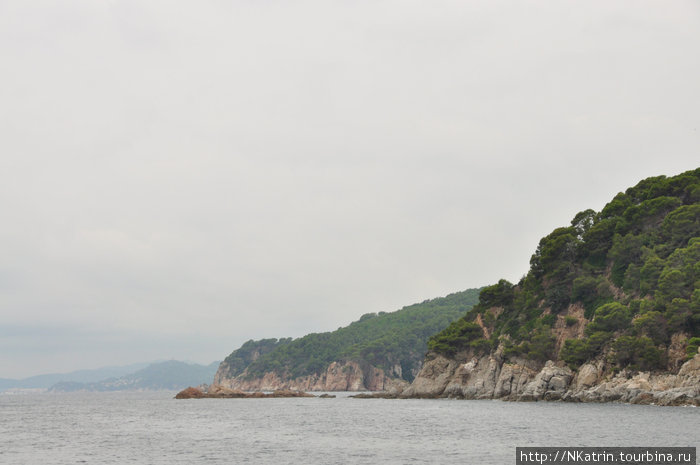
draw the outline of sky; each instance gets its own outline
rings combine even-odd
[[[368,312],[392,311],[415,302],[524,275],[539,239],[589,207],[599,211],[613,196],[649,176],[673,175],[698,167],[700,145],[700,4],[696,1],[509,1],[325,0],[321,1],[181,0],[0,0],[0,379],[169,358],[206,363],[222,359],[248,339],[297,336],[343,327]]]

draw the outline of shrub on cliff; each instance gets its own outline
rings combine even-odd
[[[664,351],[657,348],[651,339],[647,337],[638,338],[630,336],[620,336],[613,344],[613,349],[612,360],[620,367],[629,367],[633,369],[642,370],[650,370],[662,368],[664,360]]]
[[[523,355],[539,358],[550,355],[575,366],[610,351],[614,363],[619,367],[660,368],[664,365],[671,336],[680,333],[700,337],[700,195],[700,168],[669,178],[663,176],[648,178],[614,197],[600,212],[586,210],[576,214],[570,226],[558,228],[541,239],[530,261],[530,271],[514,286],[504,281],[484,289],[478,303],[463,319],[431,338],[430,349],[449,354],[468,348],[478,336],[474,326],[479,314],[493,341],[500,341],[506,345],[506,356]],[[545,334],[552,334],[553,320],[559,313],[573,311],[572,305],[584,307],[584,316],[589,320],[583,338],[566,340],[559,354],[548,353]],[[564,314],[566,325],[573,326],[572,316]],[[490,311],[494,307],[501,308],[498,312]]]
[[[628,308],[618,302],[612,302],[598,307],[595,311],[593,320],[586,328],[586,334],[591,334],[600,331],[613,332],[620,329],[628,327],[631,320],[631,316]]]
[[[446,329],[434,336],[428,339],[428,348],[430,349],[452,354],[459,350],[469,347],[470,343],[483,338],[484,334],[482,329],[478,324],[460,319],[449,325]]]
[[[687,357],[686,357],[688,360],[692,358],[698,353],[698,349],[700,346],[700,337],[693,337],[687,342],[686,353]]]

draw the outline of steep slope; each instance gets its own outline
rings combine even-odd
[[[419,369],[426,350],[426,343],[429,336],[446,327],[454,320],[464,315],[477,301],[479,289],[472,289],[409,306],[395,312],[368,313],[352,324],[332,332],[310,334],[297,339],[249,341],[226,358],[219,367],[213,384],[235,389],[252,390],[294,389],[311,390],[380,390],[398,387],[411,381]]]
[[[697,354],[700,334],[700,168],[671,178],[662,176],[647,179],[619,194],[599,212],[588,210],[578,213],[568,227],[559,228],[541,240],[530,262],[530,271],[516,286],[504,280],[481,291],[478,304],[465,316],[431,338],[428,343],[430,350],[422,371],[404,396],[441,396],[520,399],[565,398],[570,400],[650,402],[663,403],[700,403],[700,358]]]
[[[287,338],[277,339],[272,338],[255,341],[251,340],[244,343],[241,347],[230,354],[220,365],[216,373],[214,384],[219,384],[222,380],[226,380],[235,378],[242,374],[250,364],[254,362],[263,355],[267,354],[276,348],[292,341],[292,338]]]

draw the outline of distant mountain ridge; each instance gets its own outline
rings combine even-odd
[[[10,389],[47,389],[59,382],[73,382],[84,383],[95,382],[112,377],[119,377],[147,367],[150,363],[137,363],[121,366],[111,366],[94,369],[87,369],[64,373],[55,373],[38,375],[21,379],[0,379],[0,392]]]
[[[55,383],[49,390],[53,392],[92,391],[99,392],[133,390],[181,390],[188,386],[194,386],[207,383],[211,380],[216,372],[219,362],[214,362],[208,365],[193,364],[172,360],[151,364],[135,372],[118,377],[113,377],[94,382],[85,383],[72,381]]]

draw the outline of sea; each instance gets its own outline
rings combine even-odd
[[[0,394],[0,465],[72,464],[390,464],[515,464],[516,447],[614,446],[659,447],[671,446],[700,447],[700,409],[692,407],[664,407],[618,404],[581,404],[550,402],[519,403],[496,400],[402,400],[350,398],[348,393],[336,393],[336,398],[206,399],[174,400],[174,392],[62,393]]]

